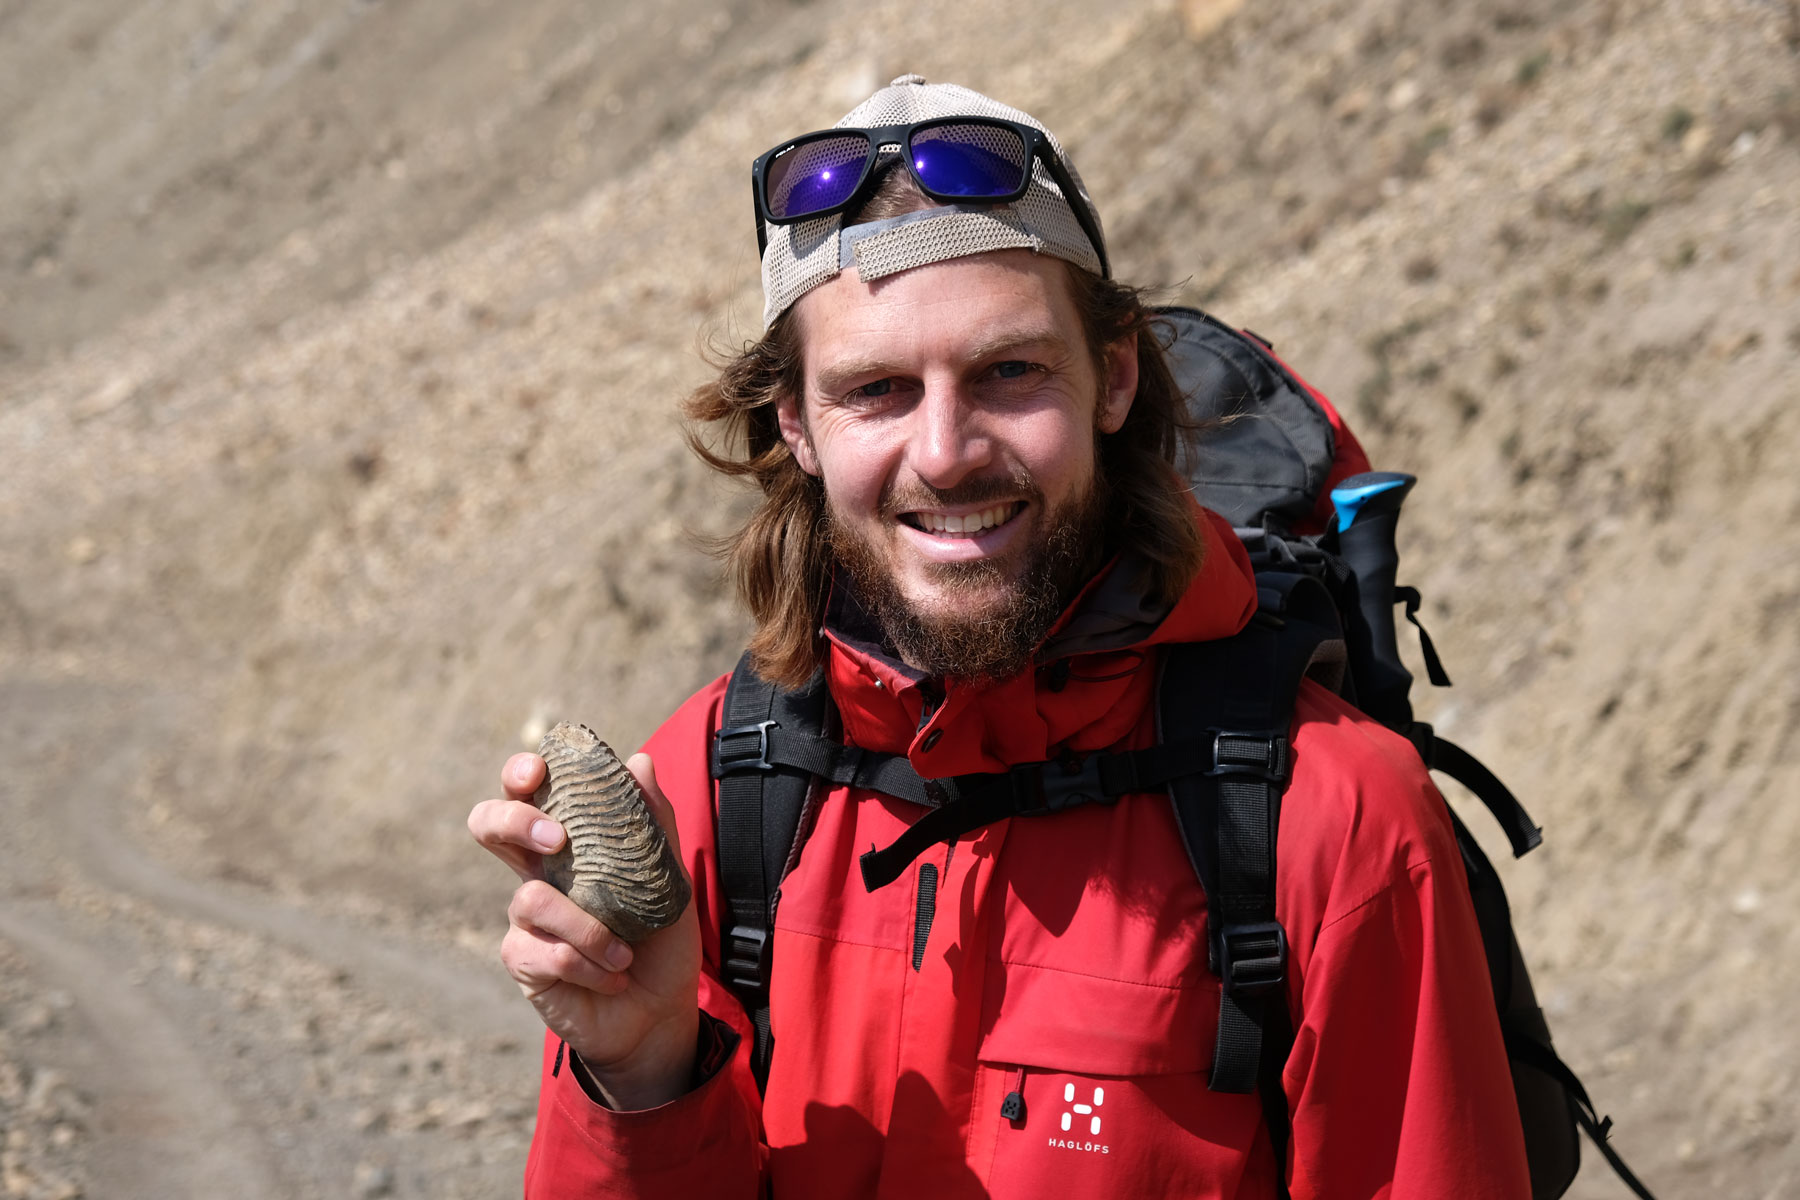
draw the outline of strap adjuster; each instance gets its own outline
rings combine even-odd
[[[1270,737],[1253,733],[1220,730],[1215,732],[1213,743],[1214,766],[1202,774],[1213,777],[1230,776],[1252,777],[1285,789],[1291,770],[1291,749],[1287,737]]]
[[[760,993],[768,984],[768,959],[770,944],[770,931],[763,928],[735,924],[725,934],[722,952],[721,976],[726,985],[741,994],[747,989]]]
[[[1108,795],[1102,780],[1101,766],[1102,756],[1090,755],[1084,760],[1069,758],[1015,766],[1008,771],[1018,815],[1035,815],[1056,812],[1089,803],[1111,804],[1117,797]]]
[[[1238,995],[1256,995],[1284,984],[1288,953],[1288,942],[1283,927],[1276,921],[1225,924],[1218,938],[1218,970],[1225,992]]]
[[[715,778],[731,773],[753,770],[772,771],[776,765],[769,761],[769,729],[779,727],[779,722],[771,719],[754,724],[719,729],[715,734],[713,773]],[[744,740],[754,736],[755,742],[746,744]]]

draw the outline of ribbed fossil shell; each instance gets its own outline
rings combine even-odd
[[[634,944],[676,921],[690,901],[690,888],[668,841],[648,808],[637,783],[614,752],[586,726],[564,721],[545,734],[538,750],[548,765],[548,778],[532,799],[536,806],[563,826],[569,838],[563,849],[544,858],[546,880],[624,939]]]

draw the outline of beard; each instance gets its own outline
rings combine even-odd
[[[912,603],[901,589],[884,550],[835,517],[827,497],[825,525],[829,546],[860,602],[879,622],[887,644],[905,663],[932,676],[953,676],[979,682],[998,682],[1021,672],[1072,599],[1105,559],[1103,531],[1110,494],[1097,457],[1089,489],[1053,510],[1045,510],[1042,492],[1028,474],[976,480],[942,491],[923,484],[882,496],[880,514],[890,524],[902,513],[924,508],[973,505],[1025,496],[1029,510],[1043,512],[1043,528],[1035,542],[1024,548],[1024,564],[1012,578],[1008,562],[992,560],[929,564],[929,573],[944,598],[928,610]],[[998,600],[979,605],[977,598],[992,594],[998,585],[1005,588]]]

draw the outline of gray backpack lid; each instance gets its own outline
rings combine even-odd
[[[1209,426],[1202,432],[1188,472],[1196,499],[1240,528],[1262,528],[1267,517],[1277,531],[1293,531],[1311,519],[1332,467],[1337,446],[1331,421],[1316,400],[1259,344],[1196,309],[1170,306],[1159,311],[1168,332],[1162,334],[1177,383],[1188,398],[1190,415]]]

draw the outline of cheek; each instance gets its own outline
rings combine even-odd
[[[834,446],[823,456],[820,474],[830,503],[842,519],[862,518],[876,511],[883,493],[885,477],[879,469],[877,461],[865,454],[843,453],[848,447]]]
[[[1097,420],[1071,420],[1040,432],[1038,438],[1020,446],[1021,453],[1027,455],[1026,464],[1048,497],[1062,497],[1082,491],[1093,477],[1097,460],[1099,431]]]

